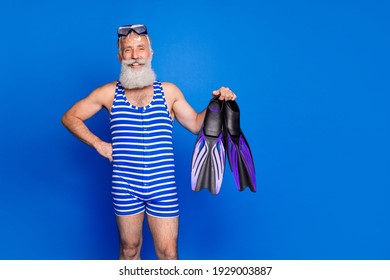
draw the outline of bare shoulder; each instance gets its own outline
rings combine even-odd
[[[90,98],[96,102],[102,105],[108,109],[110,110],[114,97],[115,93],[116,86],[116,82],[114,81],[97,88],[93,91],[91,93],[88,98]]]
[[[114,95],[116,86],[116,82],[114,81],[115,82],[111,82],[104,85],[95,89],[91,94],[107,96],[110,95]]]
[[[168,82],[162,82],[163,88],[166,90],[179,90],[179,89],[174,83]]]
[[[181,91],[175,84],[168,82],[162,82],[163,88],[164,88],[164,92],[167,98],[171,99],[172,101],[176,101],[176,100],[181,98],[183,95]]]

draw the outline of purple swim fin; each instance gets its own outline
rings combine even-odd
[[[230,100],[225,102],[224,114],[225,142],[229,162],[238,191],[242,191],[248,186],[252,192],[256,192],[257,189],[254,163],[251,151],[248,143],[240,127],[240,109],[235,101]]]
[[[197,192],[203,189],[208,189],[213,194],[218,194],[221,187],[225,166],[225,149],[223,141],[223,135],[222,131],[223,121],[223,102],[216,97],[211,100],[207,108],[206,114],[202,129],[199,134],[194,148],[191,169],[191,183],[193,191]]]

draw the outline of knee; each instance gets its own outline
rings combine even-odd
[[[178,255],[177,250],[175,247],[168,248],[168,247],[166,248],[161,248],[156,251],[158,251],[157,254],[159,259],[164,260],[176,260],[178,259]]]
[[[120,250],[120,259],[131,260],[135,260],[140,259],[140,256],[141,242],[136,242],[134,243],[121,243]]]

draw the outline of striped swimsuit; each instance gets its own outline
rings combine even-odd
[[[176,189],[174,159],[172,137],[172,127],[173,121],[168,110],[161,82],[155,81],[153,85],[154,91],[153,99],[150,104],[144,107],[137,107],[129,103],[126,97],[124,88],[118,80],[116,87],[115,95],[110,116],[113,151],[113,162],[112,193],[115,213],[119,216],[127,216],[137,214],[146,210],[146,214],[158,217],[176,217],[179,213],[178,197]]]

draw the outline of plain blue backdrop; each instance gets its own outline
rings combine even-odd
[[[71,105],[91,92],[95,88],[118,78],[120,66],[116,56],[116,28],[123,24],[144,23],[148,26],[155,51],[153,65],[159,80],[172,82],[179,86],[189,103],[198,111],[205,108],[214,89],[226,85],[236,92],[241,110],[242,128],[252,148],[257,172],[258,193],[236,191],[229,166],[225,171],[221,193],[215,197],[206,191],[192,193],[190,186],[190,166],[192,150],[196,137],[175,122],[174,138],[177,181],[181,203],[181,214],[179,234],[179,251],[181,259],[390,259],[390,212],[389,53],[390,8],[386,1],[254,1],[250,0],[232,1],[90,1],[32,1],[14,0],[0,2],[0,88],[1,92],[0,235],[0,259],[116,259],[118,255],[118,237],[110,190],[110,164],[93,150],[73,137],[60,123],[61,116]],[[87,122],[90,128],[103,139],[110,140],[108,114],[103,110]],[[143,259],[155,259],[152,239],[145,224],[145,237],[142,255]]]

